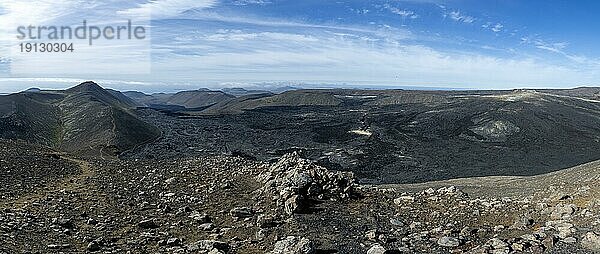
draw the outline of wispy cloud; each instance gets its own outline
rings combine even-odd
[[[461,13],[460,11],[453,11],[448,14],[448,15],[451,19],[455,21],[469,24],[475,22],[476,20],[476,18],[474,17],[462,14]]]
[[[235,5],[243,6],[248,5],[260,5],[271,4],[272,2],[268,0],[237,0],[232,3]]]
[[[274,80],[283,80],[299,82],[346,83],[364,83],[394,85],[458,85],[462,87],[476,87],[482,84],[494,85],[499,88],[509,88],[523,86],[569,85],[573,82],[592,81],[592,79],[584,76],[595,77],[593,73],[582,74],[578,69],[545,63],[535,58],[504,58],[469,52],[450,52],[409,42],[370,38],[372,42],[366,42],[361,35],[344,35],[334,36],[323,34],[292,34],[272,32],[252,33],[241,31],[218,31],[217,33],[198,37],[187,43],[208,45],[206,40],[216,40],[215,49],[210,49],[201,55],[170,55],[155,63],[157,71],[154,75],[161,76],[174,71],[193,73],[194,77],[185,77],[191,80],[198,78],[205,80],[222,80],[233,82],[240,80],[255,82]],[[236,45],[244,45],[242,50],[221,50]],[[242,44],[235,40],[243,40]]]
[[[136,7],[124,10],[117,12],[120,14],[131,16],[145,16],[151,13],[152,19],[157,19],[174,17],[181,14],[186,11],[196,9],[202,9],[214,7],[218,2],[218,0],[152,0],[145,3],[140,4]]]
[[[501,32],[503,30],[504,26],[502,24],[498,23],[492,27],[491,28],[492,31],[496,33]]]
[[[402,16],[404,18],[408,18],[415,19],[419,17],[414,11],[407,10],[394,7],[388,4],[384,5],[384,8],[390,11],[391,13]]]
[[[529,44],[535,46],[536,48],[552,52],[566,55],[565,51],[564,53],[565,48],[570,44],[566,42],[548,42],[544,40],[537,38],[528,37],[524,37],[522,38],[521,39],[521,43],[524,44]]]

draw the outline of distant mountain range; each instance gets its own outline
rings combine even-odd
[[[132,111],[138,104],[133,100],[117,91],[106,90],[92,82],[86,82],[69,89],[60,91],[45,91],[37,89],[31,89],[23,92],[0,97],[0,137],[4,138],[21,139],[54,147],[64,151],[86,154],[101,154],[112,155],[157,138],[161,134],[158,129],[138,119]]]

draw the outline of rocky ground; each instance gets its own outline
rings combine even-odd
[[[466,179],[417,185],[369,186],[355,184],[352,174],[327,170],[295,154],[284,155],[274,163],[259,162],[237,157],[216,156],[164,161],[79,158],[12,141],[2,141],[2,187],[0,206],[0,253],[322,253],[588,253],[600,251],[598,192],[597,184],[600,166],[594,163],[548,175],[526,178]]]

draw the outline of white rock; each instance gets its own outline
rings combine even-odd
[[[593,232],[588,232],[583,238],[581,241],[581,245],[585,248],[594,251],[600,251],[600,236]]]
[[[444,247],[457,247],[460,245],[460,241],[457,238],[445,236],[438,239],[437,244]]]
[[[367,252],[367,254],[384,254],[386,251],[386,249],[382,246],[379,244],[374,244]]]

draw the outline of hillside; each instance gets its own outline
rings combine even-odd
[[[250,95],[265,94],[273,94],[272,92],[264,90],[249,90],[242,88],[225,88],[221,90],[227,94],[229,94],[238,97]]]
[[[291,107],[314,106],[337,106],[341,104],[342,100],[334,96],[334,94],[327,91],[309,90],[296,90],[294,91],[289,91],[274,95],[270,94],[259,94],[244,96],[230,102],[228,101],[216,104],[201,112],[203,114],[235,114],[254,109],[270,107]]]
[[[100,154],[113,155],[154,139],[161,133],[154,127],[138,119],[131,110],[135,107],[135,103],[123,95],[114,91],[108,91],[92,82],[86,82],[72,88],[62,91],[41,91],[33,93],[27,92],[0,97],[0,137],[4,138],[21,139],[34,143],[38,143],[54,147],[64,151],[86,154]]]
[[[123,94],[135,102],[140,106],[142,106],[159,109],[195,110],[200,110],[216,104],[229,101],[235,98],[235,96],[221,91],[213,91],[206,89],[200,89],[198,90],[178,92],[174,94],[165,93],[145,94],[141,92],[133,91],[124,92]]]
[[[220,102],[227,101],[236,97],[220,91],[209,91],[199,90],[197,91],[187,91],[179,92],[175,94],[168,98],[169,99],[165,102],[169,105],[173,105],[182,106],[189,109],[204,108],[216,104]]]

